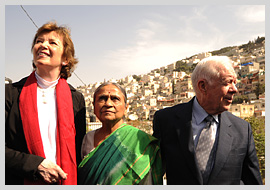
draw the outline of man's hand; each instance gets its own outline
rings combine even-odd
[[[62,179],[67,179],[67,174],[56,164],[49,160],[45,159],[44,159],[40,165],[38,167],[38,171],[41,176],[45,182],[50,184],[55,183]]]

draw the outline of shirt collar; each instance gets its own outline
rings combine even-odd
[[[198,102],[196,96],[193,103],[193,114],[197,125],[198,125],[203,122],[205,118],[209,115],[200,105]],[[214,119],[218,124],[219,122],[218,115],[216,114],[217,115],[212,115]]]
[[[45,89],[52,88],[57,85],[58,82],[60,78],[60,75],[57,80],[51,82],[47,81],[38,75],[36,71],[35,72],[35,76],[37,80],[37,84],[38,84],[40,88]]]

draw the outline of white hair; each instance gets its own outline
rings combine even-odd
[[[197,95],[198,90],[197,87],[197,85],[198,81],[202,79],[206,80],[210,85],[220,77],[221,72],[224,72],[224,70],[232,70],[234,73],[234,66],[233,62],[229,57],[225,56],[211,56],[201,60],[196,66],[191,76],[192,84],[194,90]]]

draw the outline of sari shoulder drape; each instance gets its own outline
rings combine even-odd
[[[152,176],[154,184],[162,184],[162,170],[160,152],[158,141],[156,138],[136,128],[126,124],[123,124],[115,131],[94,150],[88,154],[80,164],[78,170],[78,184],[93,184],[116,185],[128,185],[137,184],[144,178],[152,167]]]

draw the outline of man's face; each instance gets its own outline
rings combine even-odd
[[[213,115],[222,113],[223,111],[227,111],[232,103],[233,97],[236,92],[237,94],[236,81],[236,77],[234,71],[226,70],[225,68],[224,72],[221,73],[220,78],[216,80],[211,84],[208,83],[203,102],[202,103],[204,108],[208,113]]]

